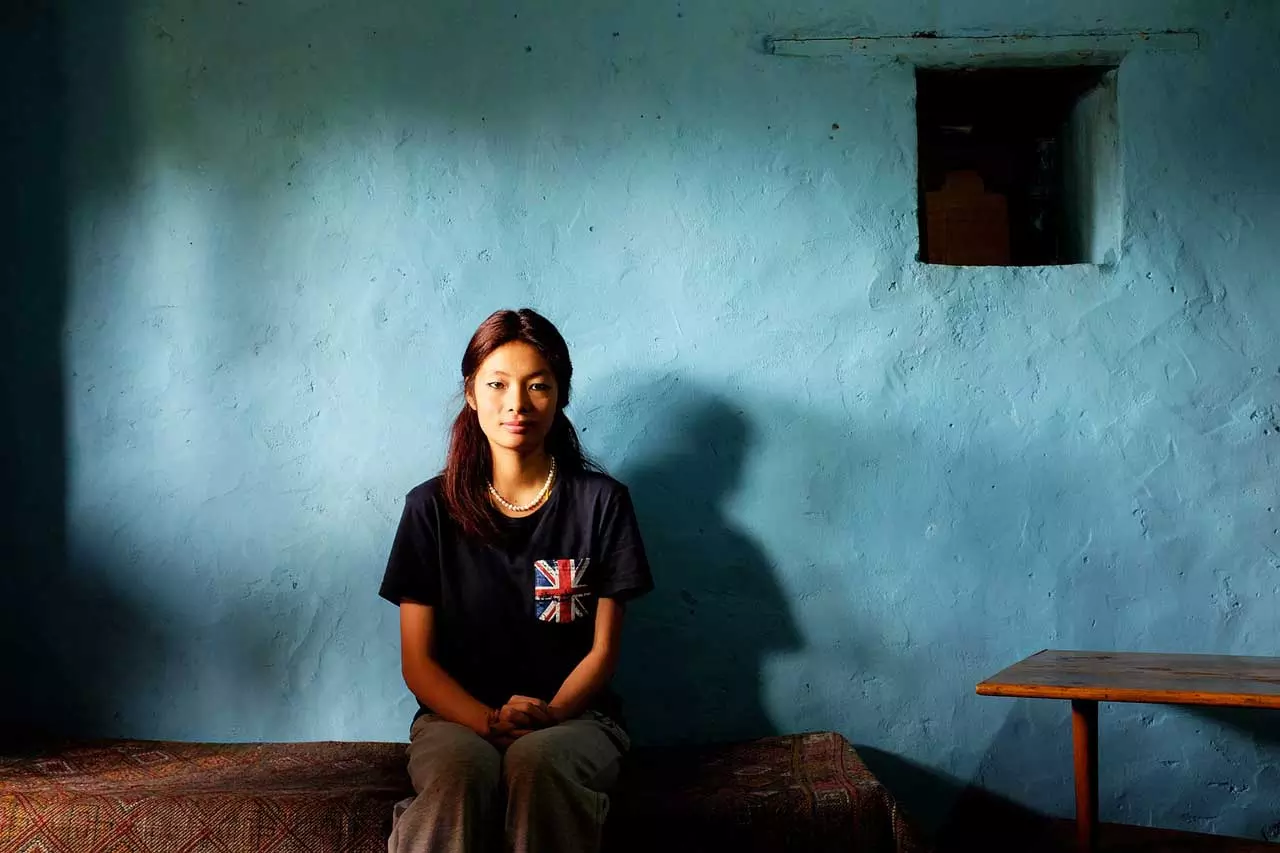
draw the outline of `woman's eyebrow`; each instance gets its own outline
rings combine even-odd
[[[544,378],[550,375],[550,372],[546,370],[539,370],[524,377],[525,379]],[[495,369],[491,371],[491,375],[509,378],[510,374],[501,370]]]

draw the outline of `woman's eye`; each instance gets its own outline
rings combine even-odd
[[[489,387],[496,390],[501,390],[504,384],[499,381],[492,381],[485,384]]]
[[[535,383],[530,386],[530,390],[541,392],[546,392],[550,390],[550,385],[547,383]]]

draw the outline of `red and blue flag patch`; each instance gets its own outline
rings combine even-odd
[[[578,560],[565,559],[553,560],[539,560],[535,562],[535,612],[538,619],[545,622],[564,624],[589,617],[587,606],[589,590],[585,582],[585,574],[590,561],[588,557]]]

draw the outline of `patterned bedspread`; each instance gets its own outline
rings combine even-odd
[[[926,848],[889,793],[871,773],[842,735],[829,732],[767,738],[738,744],[641,752],[630,757],[607,829],[608,849],[617,853],[684,853],[688,851],[733,851],[737,853],[772,853],[776,851],[803,851],[807,853],[924,853]]]
[[[381,743],[326,743],[234,745],[125,741],[74,746],[23,759],[0,758],[0,851],[64,851],[74,853],[265,853],[385,851],[393,803],[412,794],[405,770],[404,745]]]
[[[24,757],[0,757],[0,853],[35,851],[86,853],[378,853],[385,850],[393,803],[409,795],[403,745],[388,743],[200,744],[166,742],[118,741],[67,746]],[[920,849],[892,799],[839,735],[829,733],[770,738],[749,743],[695,749],[638,751],[630,757],[607,829],[607,849],[620,853],[694,851],[876,851],[912,853]]]

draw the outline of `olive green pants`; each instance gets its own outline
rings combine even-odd
[[[427,714],[416,719],[412,727],[408,751],[410,777],[417,795],[396,805],[388,847],[389,853],[594,853],[600,849],[601,832],[609,807],[608,789],[616,782],[620,760],[629,747],[628,735],[608,717],[589,711],[581,717],[523,736],[503,753],[466,727]]]

